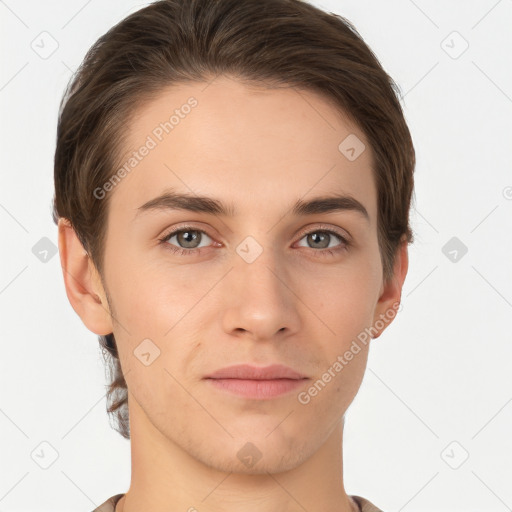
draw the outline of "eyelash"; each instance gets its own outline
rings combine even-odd
[[[206,231],[190,226],[181,226],[158,239],[159,243],[164,245],[174,253],[181,256],[198,255],[202,254],[202,250],[207,248],[198,248],[186,249],[177,247],[167,243],[169,239],[180,232],[195,231],[206,234],[208,237],[213,238]],[[338,237],[342,243],[341,245],[334,249],[330,249],[326,248],[321,250],[317,250],[313,248],[308,248],[313,251],[327,257],[330,256],[337,256],[342,252],[348,250],[351,244],[342,234],[334,230],[321,227],[301,233],[299,241],[306,236],[315,233],[326,233]]]

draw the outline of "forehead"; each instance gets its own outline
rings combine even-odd
[[[122,178],[111,193],[111,210],[119,211],[126,220],[133,219],[139,206],[170,188],[194,194],[221,198],[235,206],[236,213],[241,215],[264,209],[269,214],[282,214],[283,206],[295,203],[297,199],[327,194],[332,192],[349,194],[364,204],[373,223],[376,217],[376,190],[373,177],[371,149],[362,131],[323,97],[315,93],[289,87],[272,89],[247,85],[227,77],[219,77],[211,83],[190,82],[166,88],[156,97],[139,107],[126,128],[125,151],[116,169],[123,168]]]

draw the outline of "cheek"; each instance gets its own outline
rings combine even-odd
[[[160,426],[162,431],[168,430],[170,437],[183,435],[187,428],[190,418],[200,417],[202,412],[199,406],[191,397],[188,388],[180,384],[183,380],[168,364],[169,357],[164,349],[159,357],[151,365],[146,367],[133,357],[130,358],[130,363],[125,365],[123,369],[128,388],[137,402],[144,410],[153,423]]]
[[[118,321],[125,326],[126,330],[134,335],[161,338],[185,315],[190,308],[189,303],[195,299],[194,286],[183,274],[178,267],[165,267],[161,264],[161,260],[155,262],[147,255],[137,254],[136,250],[132,249],[111,255],[111,261],[115,261],[116,265],[111,265],[108,280],[110,286]]]
[[[358,268],[354,266],[348,266],[326,275],[320,275],[310,276],[304,275],[300,278],[299,297],[305,297],[304,302],[313,314],[320,320],[324,328],[324,334],[331,340],[329,344],[334,345],[339,351],[352,338],[356,336],[371,324],[379,289],[378,275],[369,270],[368,266]]]
[[[304,389],[297,398],[294,417],[296,422],[295,434],[302,435],[306,432],[315,432],[311,435],[324,439],[331,434],[345,414],[357,394],[364,376],[367,359],[367,351],[364,346],[358,354],[354,355],[352,359],[344,364],[335,364],[336,358],[331,359],[323,368],[322,372],[318,374],[316,379],[312,379],[309,386]],[[322,422],[318,423],[318,418],[322,418]]]
[[[113,290],[116,316],[115,333],[120,354],[123,360],[123,369],[133,369],[134,373],[148,375],[145,379],[155,379],[153,383],[160,389],[167,389],[165,380],[160,383],[161,373],[168,380],[173,375],[180,379],[184,378],[191,354],[197,349],[197,335],[206,315],[216,318],[214,314],[205,308],[211,308],[211,304],[207,300],[201,301],[211,286],[209,279],[202,279],[194,284],[186,273],[168,270],[160,272],[147,268],[135,273],[128,279],[123,279],[121,272],[116,276],[117,287]],[[153,360],[150,370],[141,366],[141,361],[137,359],[143,357]]]

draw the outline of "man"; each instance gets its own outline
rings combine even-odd
[[[97,334],[113,365],[109,412],[117,415],[119,432],[131,440],[132,476],[129,491],[106,500],[96,512],[171,511],[270,511],[379,512],[369,500],[346,493],[343,482],[343,426],[346,411],[356,395],[364,375],[370,340],[378,337],[396,315],[408,266],[407,245],[413,240],[408,217],[413,186],[414,148],[391,80],[349,22],[300,0],[163,0],[134,13],[104,34],[89,52],[65,96],[60,113],[55,164],[54,220],[58,222],[60,255],[68,299],[88,329]]]

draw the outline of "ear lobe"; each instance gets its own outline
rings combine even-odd
[[[407,239],[403,238],[397,250],[394,266],[393,275],[388,282],[384,282],[382,286],[382,291],[377,304],[372,325],[377,333],[371,337],[375,339],[379,337],[393,320],[400,304],[402,289],[408,269],[408,244]]]
[[[87,328],[94,333],[100,335],[105,335],[113,332],[112,320],[102,283],[92,261],[82,245],[68,219],[60,218],[58,222],[58,242],[61,264],[67,297],[72,307],[80,317]]]

